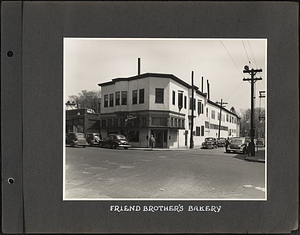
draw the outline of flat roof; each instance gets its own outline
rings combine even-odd
[[[172,74],[153,73],[146,73],[142,74],[129,77],[123,78],[116,78],[112,79],[112,81],[101,83],[98,84],[98,86],[105,86],[112,85],[119,81],[128,81],[145,78],[148,77],[155,77],[172,79],[172,80],[177,82],[182,85],[190,89],[192,88],[192,86],[184,81],[177,77]],[[196,90],[196,93],[204,97],[208,96],[207,95],[207,94],[200,91],[199,92],[199,87],[198,87],[194,85],[194,89]]]

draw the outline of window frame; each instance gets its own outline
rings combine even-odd
[[[164,104],[164,88],[155,88],[155,103],[158,104]],[[160,91],[162,92],[161,97],[158,96],[158,92]],[[161,100],[157,99],[160,98],[161,98]]]

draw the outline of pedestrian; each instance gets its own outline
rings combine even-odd
[[[225,141],[225,149],[227,153],[227,149],[229,144],[229,137],[227,137],[227,139]]]
[[[153,135],[151,135],[149,142],[150,140],[150,145],[151,151],[155,145],[155,139]]]

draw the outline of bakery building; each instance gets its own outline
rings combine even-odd
[[[220,111],[220,106],[208,99],[207,93],[203,93],[203,87],[201,92],[198,87],[194,86],[194,105],[192,106],[192,86],[172,74],[145,73],[130,77],[112,79],[111,81],[98,84],[101,88],[101,99],[100,132],[103,137],[113,134],[122,134],[126,136],[133,147],[149,147],[149,136],[153,135],[155,139],[155,147],[160,148],[175,148],[189,146],[190,133],[192,116],[192,108],[194,109],[194,126],[193,130],[195,146],[200,146],[205,137],[216,137],[216,125],[219,125],[218,114]],[[222,112],[221,137],[238,136],[239,132],[238,123],[238,116],[222,107]]]

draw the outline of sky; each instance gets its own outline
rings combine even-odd
[[[204,92],[207,92],[206,81],[208,78],[210,85],[210,99],[213,101],[222,101],[228,103],[225,107],[229,109],[233,106],[239,112],[251,107],[251,86],[249,82],[243,81],[243,78],[250,78],[250,74],[244,74],[243,71],[245,65],[255,69],[262,69],[262,73],[258,73],[256,77],[261,77],[262,81],[257,81],[255,85],[255,107],[265,107],[266,99],[259,99],[258,91],[266,91],[267,67],[267,39],[231,39],[118,39],[64,38],[64,68],[65,102],[69,100],[69,95],[76,95],[83,90],[100,90],[99,83],[110,81],[114,78],[135,76],[138,72],[138,58],[141,58],[141,73],[161,73],[172,74],[188,83],[191,83],[191,72],[194,71],[194,82],[201,90],[201,78],[204,77]]]

